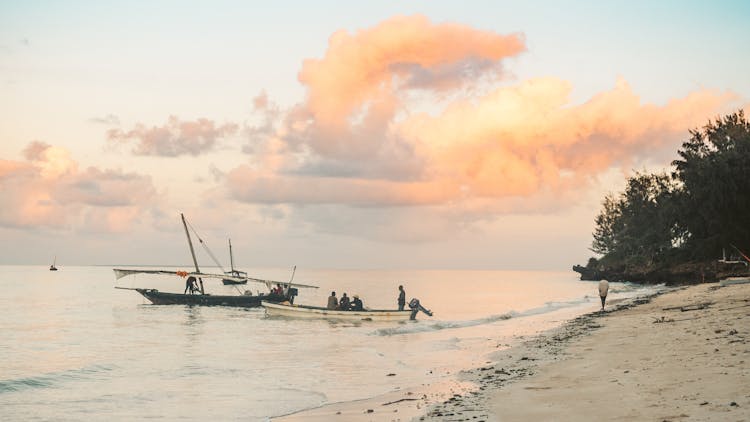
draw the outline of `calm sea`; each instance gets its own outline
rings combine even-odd
[[[262,420],[332,403],[365,399],[393,391],[442,381],[465,368],[483,365],[489,353],[600,307],[596,283],[578,281],[574,272],[448,271],[377,271],[297,270],[295,281],[319,285],[320,289],[302,289],[296,303],[324,306],[331,291],[359,294],[367,308],[395,308],[398,284],[404,284],[408,300],[414,296],[435,313],[432,319],[420,313],[417,321],[402,323],[349,323],[268,318],[262,309],[149,305],[138,293],[112,287],[155,287],[162,291],[181,292],[184,286],[180,278],[138,275],[116,281],[111,267],[63,267],[51,273],[46,266],[0,266],[0,420],[129,420],[153,418],[168,420]],[[612,283],[610,301],[649,293],[643,287]],[[289,280],[291,269],[249,269],[250,276]],[[205,288],[212,293],[230,294],[236,289],[208,280]]]

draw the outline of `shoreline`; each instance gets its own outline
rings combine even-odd
[[[641,420],[673,421],[682,420],[750,420],[750,406],[750,284],[725,285],[712,283],[680,287],[602,312],[583,315],[558,329],[538,336],[518,348],[499,352],[492,357],[494,364],[466,372],[464,378],[480,384],[479,391],[432,407],[418,420],[487,421],[554,420],[558,421]]]
[[[534,336],[510,348],[496,352],[489,356],[488,365],[463,371],[459,379],[477,384],[476,390],[466,396],[457,395],[442,403],[430,406],[426,413],[417,419],[421,421],[444,420],[468,420],[481,421],[496,420],[491,409],[492,394],[498,390],[533,377],[543,365],[562,360],[566,348],[582,336],[590,334],[603,326],[597,322],[601,318],[614,315],[625,310],[647,304],[656,298],[686,288],[681,286],[626,300],[620,300],[613,304],[607,304],[604,311],[595,311],[584,314],[568,321],[560,326]]]
[[[320,406],[270,418],[270,420],[283,422],[344,420],[349,421],[376,421],[443,420],[462,420],[452,418],[459,414],[468,415],[468,420],[486,420],[489,411],[481,402],[488,390],[500,387],[493,384],[499,381],[505,384],[534,374],[532,369],[541,358],[539,352],[557,355],[565,344],[588,329],[590,320],[599,316],[634,307],[647,302],[652,298],[672,290],[662,290],[647,295],[624,299],[614,299],[603,313],[598,311],[589,312],[569,320],[556,327],[534,335],[518,337],[512,346],[486,355],[485,365],[467,369],[432,380],[421,385],[405,387],[368,398],[357,400],[324,404]],[[514,355],[521,356],[517,361],[513,359]],[[502,367],[495,368],[500,363]]]
[[[750,420],[750,284],[721,286],[718,282],[672,288],[644,296],[607,305],[604,311],[591,312],[575,318],[554,329],[538,334],[488,356],[486,365],[463,371],[451,378],[352,402],[335,403],[272,419],[276,421],[484,421],[565,420],[576,421],[621,420]]]

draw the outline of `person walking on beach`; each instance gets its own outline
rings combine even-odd
[[[327,309],[332,310],[334,310],[338,308],[338,300],[336,297],[336,292],[332,291],[330,296],[328,298]]]
[[[608,281],[606,280],[601,280],[598,286],[600,299],[601,299],[601,309],[603,312],[605,305],[606,297],[608,293],[609,285]]]
[[[398,309],[399,311],[403,311],[405,306],[405,293],[404,289],[402,285],[399,285],[398,290],[399,288],[399,294],[397,302],[398,304]]]

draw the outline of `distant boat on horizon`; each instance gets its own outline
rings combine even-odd
[[[49,269],[51,271],[56,271],[58,270],[55,264],[56,264],[56,256],[55,256],[52,264]]]

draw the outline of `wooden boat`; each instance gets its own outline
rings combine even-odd
[[[286,301],[293,302],[299,288],[318,288],[316,286],[297,283],[268,280],[244,276],[236,277],[232,275],[205,273],[201,272],[198,265],[189,231],[183,214],[180,215],[184,226],[191,254],[195,268],[195,272],[151,269],[113,269],[117,280],[126,276],[138,274],[154,274],[176,276],[199,282],[195,288],[186,288],[184,293],[177,293],[161,292],[156,289],[114,287],[119,289],[130,290],[135,290],[155,305],[171,305],[175,304],[186,305],[221,306],[250,307],[258,307],[263,299],[270,303]],[[226,279],[240,283],[250,281],[265,285],[269,292],[257,295],[251,295],[249,291],[236,295],[215,295],[204,293],[203,278],[208,279]],[[271,293],[274,285],[282,287],[283,294]],[[202,245],[207,248],[204,241],[198,237]],[[209,250],[210,256],[214,256]]]
[[[56,256],[55,256],[52,264],[49,269],[51,271],[58,271],[58,270],[55,264],[56,264]]]
[[[374,310],[354,311],[332,310],[322,307],[318,307],[302,305],[296,305],[263,300],[261,303],[265,310],[267,315],[298,318],[317,319],[343,320],[348,321],[406,321],[411,319],[412,310]]]
[[[236,278],[244,278],[244,280],[240,280],[238,281],[232,278],[227,278],[221,280],[224,285],[232,285],[247,284],[247,273],[243,271],[235,270],[233,263],[233,255],[232,250],[231,239],[229,239],[230,265],[230,271],[224,273],[230,276]]]
[[[135,290],[155,305],[190,305],[213,306],[252,307],[259,307],[262,300],[273,302],[289,301],[289,297],[282,295],[271,294],[255,296],[249,295],[222,295],[200,294],[189,294],[161,292],[156,289],[115,287],[119,289]]]

